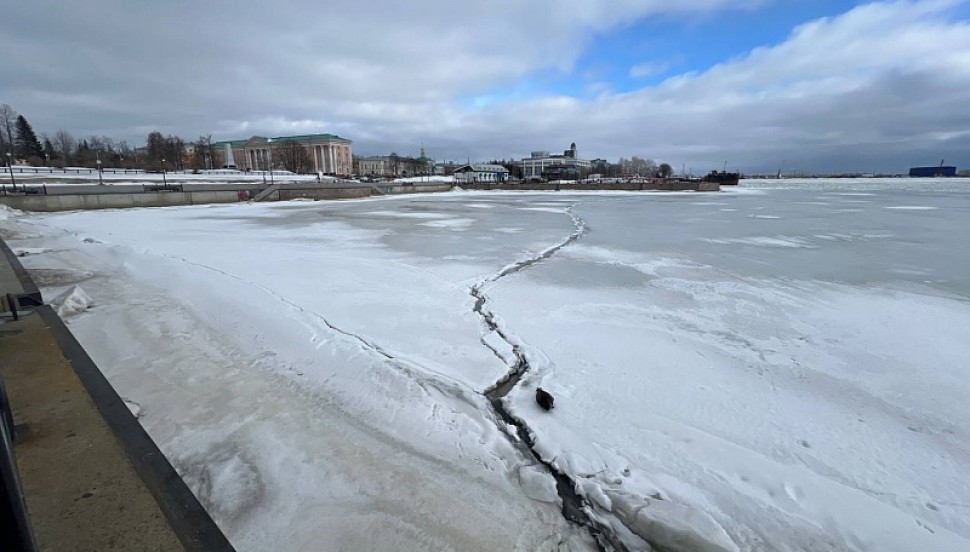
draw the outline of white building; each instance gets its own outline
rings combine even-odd
[[[522,167],[523,179],[544,178],[547,172],[553,172],[558,179],[564,175],[575,174],[575,178],[580,178],[589,173],[591,166],[591,161],[579,158],[576,145],[572,143],[569,149],[564,151],[562,155],[552,155],[544,151],[538,151],[532,152],[530,157],[517,162]]]
[[[500,183],[508,180],[509,172],[506,168],[500,165],[486,164],[475,163],[459,167],[454,171],[455,183]]]
[[[313,134],[309,135],[287,136],[272,138],[254,136],[246,140],[223,141],[212,144],[213,153],[223,155],[222,166],[254,171],[267,170],[272,163],[274,169],[278,168],[279,158],[273,159],[273,151],[289,142],[295,142],[303,146],[312,162],[314,171],[326,174],[350,175],[352,171],[352,141],[332,134]]]
[[[435,162],[426,156],[422,146],[420,157],[416,158],[399,156],[395,154],[388,156],[375,156],[356,158],[354,170],[356,175],[375,177],[402,177],[430,175],[435,173]]]
[[[371,156],[369,157],[363,157],[358,159],[355,169],[355,173],[360,176],[378,176],[383,177],[391,174],[389,159],[385,156]]]

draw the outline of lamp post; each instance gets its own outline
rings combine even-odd
[[[99,185],[103,185],[103,179],[102,162],[100,158],[100,150],[96,150],[96,154],[97,160],[96,158],[97,167],[99,175]]]
[[[13,190],[15,193],[16,189],[16,184],[12,167],[12,154],[8,151],[6,154],[9,172]]]
[[[163,187],[164,185],[167,189],[167,182],[165,164],[165,160],[163,157],[161,160],[161,166],[163,177]]]
[[[52,168],[50,162],[50,154],[46,152],[45,153],[46,163],[49,170],[49,173],[52,173]]]
[[[273,172],[272,157],[272,144],[273,140],[271,138],[267,140],[269,144],[268,152],[269,156],[270,183],[272,187],[274,184]]]

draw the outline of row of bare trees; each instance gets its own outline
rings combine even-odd
[[[52,135],[43,133],[39,139],[24,116],[7,104],[0,104],[0,158],[4,164],[8,161],[7,153],[11,154],[9,158],[12,162],[40,166],[64,167],[68,166],[97,167],[99,161],[103,168],[142,168],[154,171],[163,168],[170,170],[209,169],[216,163],[213,156],[211,135],[200,136],[196,141],[189,143],[177,136],[165,136],[156,130],[147,136],[144,147],[134,147],[124,140],[116,141],[107,136],[91,136],[77,138],[65,130],[58,130]]]

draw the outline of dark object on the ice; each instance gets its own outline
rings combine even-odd
[[[541,388],[537,388],[536,395],[536,401],[543,409],[547,411],[554,408],[554,397],[540,387]]]

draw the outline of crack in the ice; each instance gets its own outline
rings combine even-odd
[[[520,443],[513,444],[546,468],[556,481],[557,491],[562,499],[562,513],[567,520],[587,530],[602,550],[613,549],[625,552],[626,548],[616,537],[610,528],[594,520],[587,512],[589,505],[576,491],[575,482],[545,459],[535,449],[535,442],[526,422],[508,412],[502,400],[529,370],[529,362],[521,348],[499,325],[494,314],[486,305],[488,297],[482,289],[487,285],[546,260],[563,248],[581,238],[588,230],[588,225],[569,208],[565,210],[576,230],[560,242],[540,252],[536,255],[509,265],[470,288],[470,293],[475,299],[474,312],[480,316],[488,328],[511,346],[515,360],[509,371],[483,392],[493,411],[488,417],[506,434],[509,426],[514,427]],[[478,406],[477,394],[458,381],[396,356],[376,343],[360,335],[335,325],[325,317],[289,300],[270,288],[215,267],[176,256],[163,255],[168,258],[205,269],[242,282],[261,290],[304,315],[317,320],[332,332],[356,342],[363,348],[386,359],[388,364],[402,372],[430,395],[429,387],[473,406]],[[482,338],[481,342],[504,363],[509,364],[501,353]],[[499,425],[499,421],[505,422],[504,428]]]
[[[575,231],[559,243],[544,250],[532,257],[518,261],[505,267],[496,273],[477,284],[474,288],[479,289],[488,284],[496,281],[508,275],[522,270],[542,261],[547,259],[560,250],[580,238],[588,231],[588,227],[585,221],[573,213],[573,205],[564,210],[571,219],[575,227]]]
[[[514,428],[523,449],[550,472],[556,482],[557,491],[562,501],[562,514],[568,521],[587,530],[602,550],[612,549],[625,551],[626,547],[616,537],[612,529],[594,520],[587,512],[589,506],[585,499],[576,492],[576,484],[569,476],[555,467],[552,460],[545,460],[537,450],[533,435],[526,421],[512,414],[505,408],[504,399],[530,369],[529,361],[518,340],[510,336],[499,324],[494,313],[487,305],[489,299],[483,288],[487,285],[546,260],[565,247],[579,239],[589,231],[585,221],[574,213],[572,206],[564,210],[575,226],[575,231],[560,242],[531,257],[515,262],[471,287],[468,292],[475,300],[473,312],[480,316],[488,333],[492,331],[510,346],[514,361],[510,363],[501,352],[487,342],[483,334],[479,341],[509,367],[509,371],[485,390],[484,394],[499,420]]]
[[[215,267],[176,256],[163,254],[164,257],[214,272],[257,288],[302,314],[317,320],[332,332],[356,342],[364,349],[384,358],[389,366],[393,367],[417,384],[426,394],[431,395],[429,387],[446,396],[450,396],[474,407],[477,406],[475,391],[458,381],[406,359],[396,356],[380,345],[358,334],[335,325],[322,315],[289,300],[274,290],[263,285]],[[312,332],[316,333],[314,328],[308,328]]]

